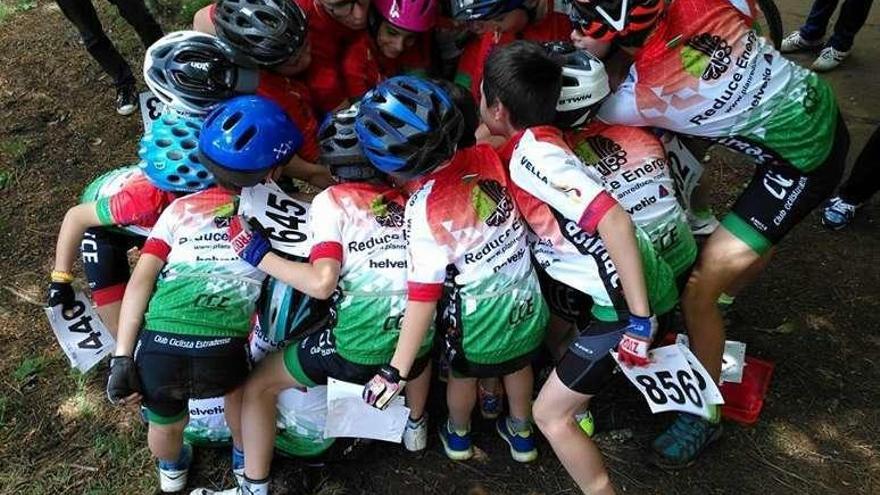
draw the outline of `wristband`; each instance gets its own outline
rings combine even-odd
[[[61,283],[70,283],[74,280],[74,276],[70,272],[62,271],[51,271],[51,281]]]

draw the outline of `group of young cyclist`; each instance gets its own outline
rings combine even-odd
[[[196,13],[192,30],[170,33],[148,48],[144,66],[146,84],[167,107],[140,140],[139,164],[112,170],[89,185],[60,228],[48,305],[74,306],[73,271],[78,246],[94,305],[116,341],[106,390],[114,404],[144,404],[150,452],[157,458],[161,490],[184,490],[193,450],[183,439],[191,399],[223,396],[232,442],[232,467],[238,485],[223,493],[268,494],[278,395],[287,388],[312,388],[332,378],[363,384],[363,400],[382,410],[402,393],[411,412],[402,439],[409,452],[427,448],[427,399],[436,374],[445,378],[448,418],[438,422],[437,435],[448,458],[462,462],[472,457],[471,418],[476,407],[489,416],[517,462],[537,459],[535,424],[583,493],[615,492],[592,434],[588,402],[606,386],[616,367],[612,351],[626,367],[646,365],[650,349],[668,331],[687,330],[692,350],[715,381],[719,381],[725,333],[718,297],[737,294],[764,267],[781,239],[834,191],[842,175],[849,137],[831,89],[821,78],[784,58],[753,29],[757,8],[750,0],[575,0],[563,7],[541,0],[220,0]],[[660,129],[704,139],[742,153],[755,161],[755,175],[699,251],[659,135]],[[320,193],[292,192],[292,198],[310,203],[308,259],[273,250],[274,233],[239,206],[242,189],[289,179],[305,181]],[[266,280],[289,285],[299,301],[329,301],[315,324],[255,365],[246,352],[255,314],[266,302]],[[682,412],[651,445],[651,461],[665,469],[687,468],[721,433],[720,407],[712,406],[708,419]],[[552,370],[536,394],[533,363],[540,352],[551,356]],[[127,257],[134,246],[141,252],[132,271]],[[680,306],[684,328],[674,322]]]

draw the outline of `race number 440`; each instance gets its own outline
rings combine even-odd
[[[651,363],[643,367],[631,367],[621,366],[622,371],[643,395],[653,413],[672,411],[686,412],[708,418],[710,414],[709,405],[723,404],[723,399],[717,387],[703,367],[687,347],[673,344],[650,351]],[[613,357],[617,360],[616,352]]]
[[[67,314],[61,309],[61,305],[44,308],[54,333],[62,349],[70,361],[71,366],[84,373],[89,370],[114,349],[115,341],[92,308],[91,303],[84,294],[77,292],[73,309]]]
[[[266,231],[268,238],[273,249],[296,256],[308,257],[312,244],[308,222],[309,203],[298,201],[292,198],[273,182],[267,180],[266,183],[242,189],[239,213],[249,217],[256,218]]]

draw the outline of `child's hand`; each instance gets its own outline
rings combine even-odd
[[[648,350],[650,346],[657,329],[657,319],[653,316],[647,318],[631,315],[629,323],[621,340],[618,345],[619,358],[622,363],[629,366],[644,366],[650,363],[648,355]]]
[[[118,405],[135,403],[140,401],[141,397],[141,388],[139,379],[134,361],[131,356],[112,356],[110,359],[110,372],[108,379],[106,390],[107,396],[111,403]]]
[[[229,240],[233,249],[239,257],[253,266],[258,267],[261,261],[270,250],[271,246],[258,223],[252,218],[250,222],[246,221],[242,215],[236,215],[231,218],[228,230]]]
[[[385,409],[392,400],[398,395],[405,385],[406,381],[401,377],[398,370],[390,365],[383,365],[378,372],[364,387],[362,395],[365,402],[379,409]]]
[[[47,304],[50,308],[60,304],[64,313],[69,315],[73,308],[75,301],[75,295],[70,282],[52,281],[49,286],[48,293]]]

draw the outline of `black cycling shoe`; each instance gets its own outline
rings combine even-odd
[[[134,84],[129,84],[127,85],[119,86],[117,89],[116,104],[116,110],[121,115],[131,115],[138,107],[138,96],[136,92]]]

